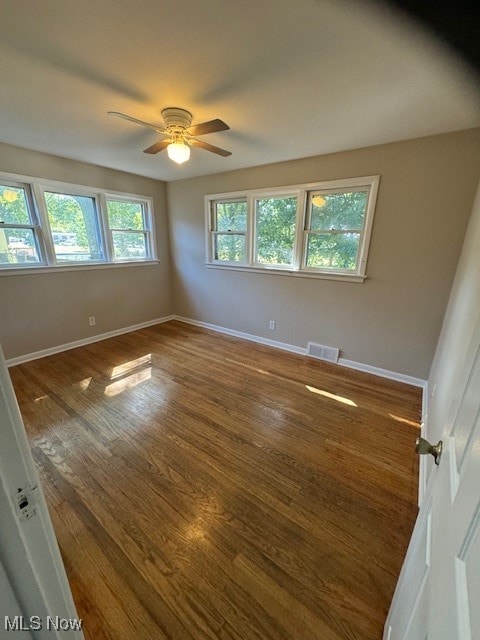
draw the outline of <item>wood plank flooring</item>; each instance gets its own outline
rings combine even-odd
[[[11,368],[11,374],[34,454],[87,640],[380,640],[385,619],[417,511],[417,461],[413,446],[419,431],[421,393],[419,389],[175,322],[170,322]]]

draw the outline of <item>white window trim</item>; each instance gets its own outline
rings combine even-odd
[[[209,219],[208,224],[212,230],[209,239],[211,247],[210,249],[212,257],[215,255],[215,238],[219,235],[240,235],[245,237],[245,247],[247,260],[251,259],[248,254],[249,250],[247,240],[249,233],[248,228],[249,220],[247,215],[247,227],[245,230],[223,231],[213,230],[213,227],[216,227],[216,205],[234,201],[235,202],[242,201],[247,202],[247,207],[249,206],[246,198],[227,198],[216,199],[214,204],[212,201],[209,211]],[[238,264],[237,262],[225,263],[234,265]]]
[[[160,262],[157,256],[157,249],[153,203],[153,198],[137,194],[92,187],[84,185],[4,172],[0,172],[0,183],[14,183],[27,189],[27,195],[35,228],[40,262],[33,264],[18,264],[0,265],[0,276],[33,273],[50,273],[54,272],[130,266],[138,266],[156,264]],[[64,194],[81,195],[94,198],[97,209],[99,234],[104,254],[103,261],[57,262],[44,196],[45,191],[53,191]],[[111,230],[108,224],[107,199],[130,200],[143,204],[145,228],[139,232],[144,233],[147,240],[147,257],[143,259],[114,260]]]
[[[210,268],[260,273],[272,273],[285,275],[356,282],[363,282],[366,278],[367,261],[379,184],[380,175],[368,176],[286,186],[205,195],[205,208],[206,266]],[[356,189],[366,188],[369,192],[363,229],[360,233],[360,241],[356,271],[344,270],[323,270],[306,267],[306,245],[308,233],[307,223],[309,196],[310,192],[331,191],[335,190],[344,191],[349,188]],[[266,265],[255,263],[255,199],[266,197],[279,197],[297,194],[298,202],[293,268],[279,265]],[[246,259],[244,263],[215,260],[213,248],[214,227],[213,206],[215,202],[247,199]]]
[[[155,265],[161,263],[159,258],[154,260],[144,260],[135,262],[129,261],[106,263],[96,263],[90,262],[82,264],[74,263],[68,265],[63,263],[56,266],[42,265],[44,266],[26,266],[0,269],[0,278],[8,276],[44,274],[74,271],[82,270],[80,271],[122,268],[127,267],[143,267]]]
[[[109,226],[108,221],[108,215],[104,218],[107,249],[112,262],[117,263],[124,263],[143,262],[156,260],[157,252],[156,239],[154,227],[153,210],[153,202],[151,198],[126,194],[115,193],[110,191],[101,194],[101,205],[107,213],[107,200],[130,201],[141,205],[142,207],[144,226],[142,230],[137,230],[117,229]],[[122,260],[114,259],[113,234],[114,231],[121,232],[142,233],[147,240],[146,247],[147,257],[143,260],[126,259]]]
[[[261,195],[255,194],[251,194],[250,199],[251,203],[252,223],[252,230],[251,243],[253,251],[251,267],[261,269],[268,268],[283,271],[293,271],[298,263],[298,244],[297,231],[299,216],[301,215],[300,204],[302,197],[302,190],[295,189],[291,191],[282,191],[281,195],[275,190]],[[290,265],[274,264],[265,265],[265,264],[257,261],[257,227],[256,204],[258,200],[269,198],[287,198],[290,197],[297,197],[297,205],[295,239],[293,259],[293,270]]]
[[[46,265],[45,256],[46,255],[43,234],[38,210],[36,206],[32,185],[26,181],[22,179],[16,179],[17,177],[9,173],[7,178],[1,181],[3,186],[11,186],[15,188],[20,188],[24,190],[27,207],[30,219],[30,224],[25,225],[10,223],[1,223],[1,229],[31,229],[33,233],[35,245],[39,261],[30,266],[37,267],[42,267]],[[2,265],[2,268],[9,270],[10,265]],[[17,176],[20,178],[24,176]]]
[[[107,254],[103,226],[103,213],[100,206],[100,200],[98,191],[92,192],[81,186],[77,188],[72,185],[68,185],[61,188],[47,186],[44,182],[40,183],[38,182],[31,185],[35,192],[40,219],[40,226],[43,231],[46,253],[46,261],[48,266],[55,267],[67,265],[76,266],[81,266],[84,264],[107,264],[112,261]],[[94,201],[98,218],[97,222],[99,239],[103,254],[103,259],[94,261],[66,261],[58,260],[55,251],[53,239],[53,231],[51,227],[46,204],[45,192],[56,193],[61,195],[84,196],[90,198]]]

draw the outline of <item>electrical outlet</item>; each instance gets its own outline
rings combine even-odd
[[[276,321],[272,320],[270,320],[269,325],[270,330],[275,330],[276,328]]]
[[[92,317],[89,317],[89,324],[90,326],[94,326],[96,324],[96,320],[94,316],[90,316]]]

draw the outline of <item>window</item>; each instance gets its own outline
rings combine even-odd
[[[214,259],[219,262],[244,263],[246,259],[246,244],[247,206],[246,200],[233,200],[229,201],[218,201],[214,203],[213,210],[213,249]]]
[[[379,180],[378,176],[296,186],[272,190],[250,191],[239,194],[226,194],[206,196],[206,209],[208,229],[207,264],[211,266],[220,266],[258,271],[270,270],[313,277],[330,277],[363,281],[366,271],[367,256]]]
[[[22,185],[18,183],[11,183],[1,182],[0,187],[0,268],[12,265],[16,266],[37,264],[41,263],[38,236],[38,225],[33,212],[31,193],[27,185]]]
[[[65,194],[45,191],[44,195],[56,260],[59,263],[84,262],[101,262],[105,260],[99,229],[99,223],[96,199],[90,196]]]
[[[310,269],[356,272],[358,268],[360,241],[363,232],[368,195],[368,191],[360,190],[317,191],[309,193],[307,218],[305,262],[305,266]]]
[[[0,178],[0,270],[17,271],[21,269],[49,267],[100,265],[151,261],[156,259],[151,199],[137,196],[106,192],[89,188],[53,182],[42,183],[34,179],[22,177],[21,181],[11,180],[12,174],[3,174]]]
[[[145,201],[107,198],[108,221],[113,249],[113,255],[116,260],[144,260],[149,257],[151,242],[148,215]]]
[[[293,267],[294,261],[295,232],[297,212],[297,196],[285,196],[281,197],[267,197],[255,199],[255,264],[274,265],[284,267]]]

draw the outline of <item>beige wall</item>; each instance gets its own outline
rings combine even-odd
[[[450,432],[465,388],[466,376],[470,371],[473,359],[478,354],[480,346],[480,187],[479,187],[452,289],[440,337],[436,351],[429,380],[428,421],[427,419],[428,432],[426,436],[431,442],[435,442]]]
[[[61,272],[40,274],[0,275],[0,338],[7,359],[168,315],[172,312],[170,265],[165,190],[165,183],[130,174],[2,144],[0,144],[0,171],[150,196],[154,199],[155,222],[157,233],[159,264]],[[96,327],[88,327],[88,316],[96,316]]]
[[[480,173],[480,129],[476,129],[247,169],[168,183],[167,188],[174,272],[174,311],[180,315],[304,347],[309,340],[340,347],[344,358],[427,379]],[[367,272],[368,280],[362,284],[286,276],[207,269],[205,265],[204,194],[380,174],[381,180]],[[269,319],[277,320],[276,332],[268,331]]]

